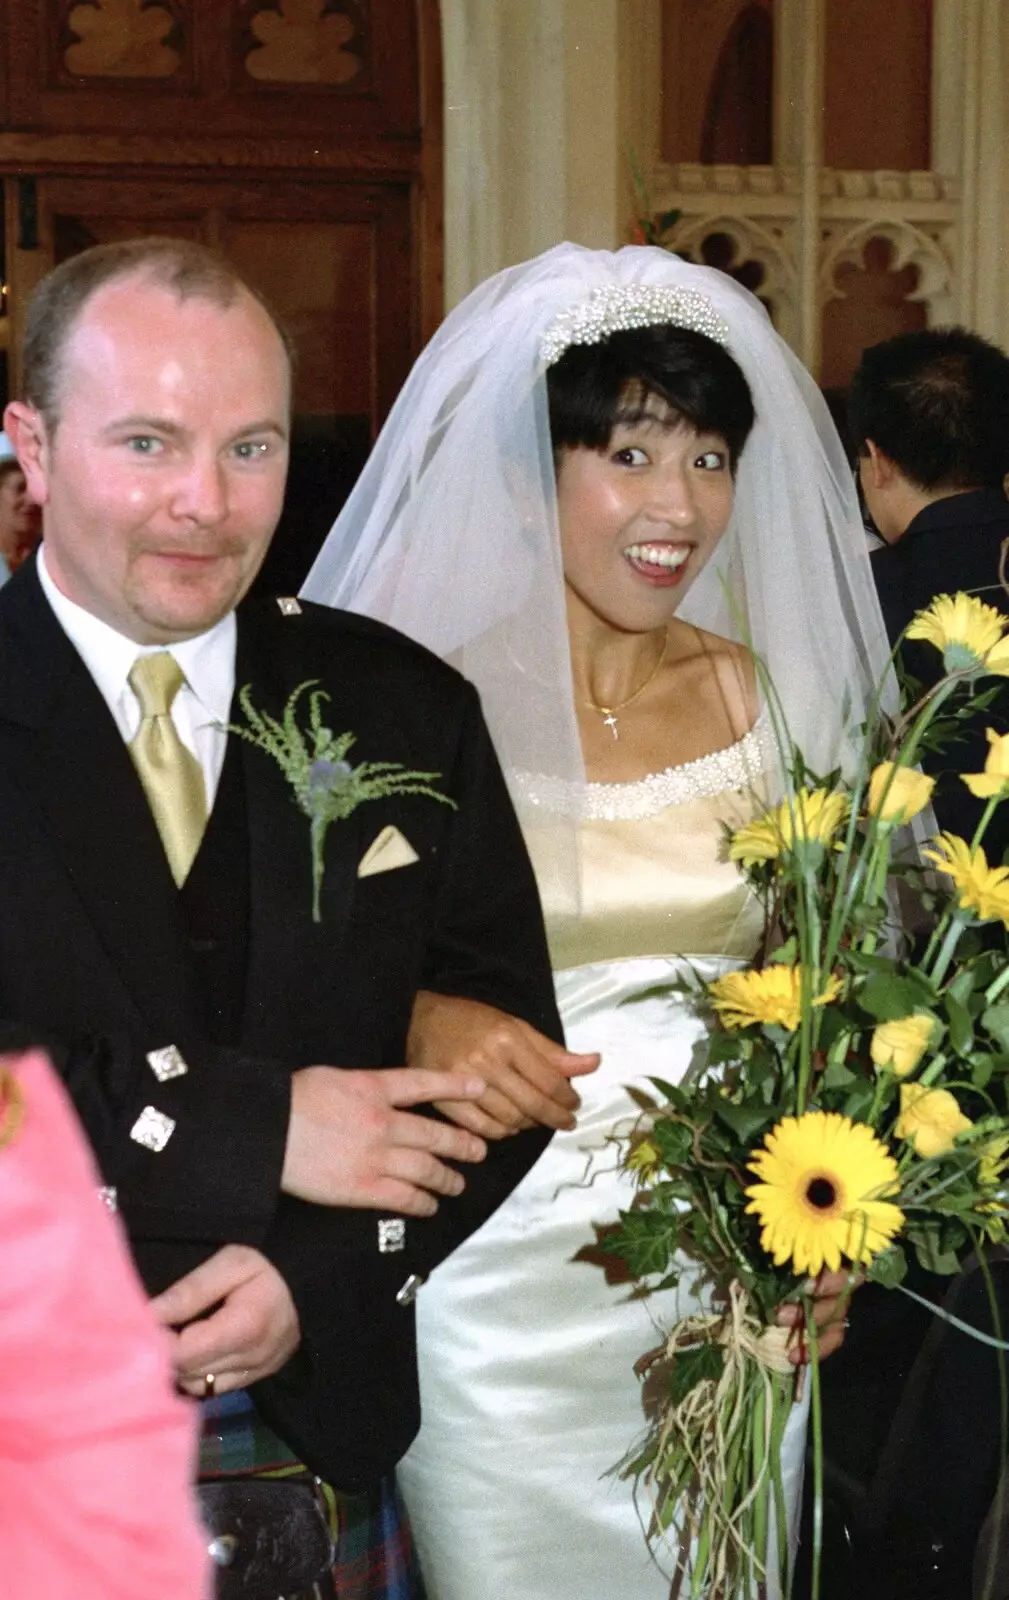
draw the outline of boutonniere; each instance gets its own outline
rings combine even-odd
[[[237,696],[248,725],[227,724],[224,730],[248,741],[274,758],[291,786],[298,806],[309,819],[313,877],[312,920],[321,922],[320,895],[324,872],[324,846],[329,824],[347,817],[363,802],[400,794],[420,794],[456,809],[456,802],[431,786],[440,773],[410,770],[395,762],[363,762],[354,766],[346,759],[357,738],[350,731],[337,736],[322,721],[321,707],[331,696],[316,687],[318,680],[305,680],[290,695],[281,720],[256,709],[250,699],[251,685],[245,685]],[[299,728],[296,713],[299,700],[310,689],[307,729]]]

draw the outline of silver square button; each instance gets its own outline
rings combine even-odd
[[[187,1074],[189,1070],[188,1065],[181,1053],[175,1045],[170,1045],[148,1052],[146,1058],[158,1082],[163,1083]]]
[[[118,1211],[118,1202],[117,1189],[113,1186],[101,1186],[97,1192],[100,1201],[108,1211],[114,1214]]]
[[[406,1238],[406,1223],[404,1218],[392,1218],[378,1220],[378,1251],[383,1254],[400,1252],[405,1248]]]
[[[148,1105],[143,1110],[130,1131],[130,1138],[142,1146],[155,1153],[159,1153],[165,1148],[176,1126],[174,1119],[159,1111],[155,1107]]]
[[[296,616],[302,614],[302,609],[297,598],[290,596],[277,597],[277,603],[281,613],[284,616]]]

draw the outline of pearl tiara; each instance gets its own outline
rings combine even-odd
[[[710,298],[696,290],[632,284],[624,286],[612,285],[597,288],[588,300],[559,314],[541,336],[540,353],[544,365],[550,367],[571,345],[599,343],[616,331],[662,324],[669,324],[697,331],[723,344],[729,342],[729,325],[716,311]]]

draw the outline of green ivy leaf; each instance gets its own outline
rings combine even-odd
[[[844,1103],[844,1114],[854,1121],[867,1121],[870,1112],[874,1096],[874,1085],[862,1079],[847,1097]]]
[[[851,1069],[843,1062],[831,1062],[826,1069],[821,1080],[826,1089],[846,1089],[858,1081],[858,1074]]]
[[[953,1049],[958,1055],[965,1056],[972,1050],[974,1042],[974,1029],[972,1017],[966,1006],[950,992],[946,995],[945,1008],[949,1023],[949,1038]]]
[[[905,1251],[900,1245],[894,1245],[875,1256],[867,1268],[867,1279],[889,1289],[894,1288],[902,1282],[906,1276],[908,1267]]]
[[[724,1364],[724,1355],[721,1348],[708,1342],[677,1353],[669,1375],[669,1398],[674,1406],[680,1403],[697,1384],[707,1379],[717,1382],[721,1376]]]
[[[975,1053],[971,1058],[971,1081],[974,1087],[979,1090],[985,1089],[990,1081],[994,1070],[995,1058]]]
[[[968,1004],[978,984],[977,968],[973,967],[964,967],[956,975],[947,990],[947,998],[951,997],[963,1005]]]
[[[796,935],[792,933],[768,958],[768,963],[794,965],[798,958],[798,947]]]
[[[748,1104],[738,1105],[723,1098],[719,1102],[716,1108],[717,1117],[729,1127],[741,1144],[747,1145],[751,1144],[756,1134],[769,1125],[772,1120],[765,1106]]]
[[[620,1213],[620,1223],[606,1233],[605,1248],[607,1253],[619,1256],[627,1265],[633,1277],[644,1278],[665,1273],[678,1244],[676,1222],[660,1214],[644,1210]]]
[[[1003,1051],[1009,1051],[1009,1003],[1004,1002],[988,1007],[983,1013],[981,1019],[982,1025],[988,1034],[995,1039]]]
[[[858,1002],[864,1011],[879,1021],[895,1020],[910,1015],[917,1009],[929,1006],[933,998],[930,986],[912,972],[901,976],[892,970],[888,972],[880,972],[869,977],[858,992]]]

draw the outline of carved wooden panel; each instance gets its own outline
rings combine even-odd
[[[362,79],[370,64],[365,15],[360,7],[342,6],[337,8],[323,0],[276,0],[275,4],[260,5],[249,14],[248,28],[252,40],[242,60],[246,73],[255,80],[283,84],[319,84],[327,86],[343,86]]]
[[[90,132],[278,138],[315,137],[317,141],[420,140],[420,80],[418,11],[428,0],[9,0],[0,10],[0,58],[7,52],[5,127],[66,134]]]
[[[57,73],[68,78],[137,79],[159,79],[176,76],[185,66],[186,35],[177,12],[163,4],[145,4],[145,0],[76,0],[67,11],[59,44]]]
[[[418,350],[417,265],[412,247],[410,186],[269,181],[238,177],[222,183],[211,179],[162,180],[154,173],[143,179],[47,179],[39,181],[40,246],[53,264],[98,242],[153,233],[201,239],[227,252],[248,280],[265,294],[291,328],[300,349],[294,408],[301,414],[364,416],[375,429],[394,399]]]

